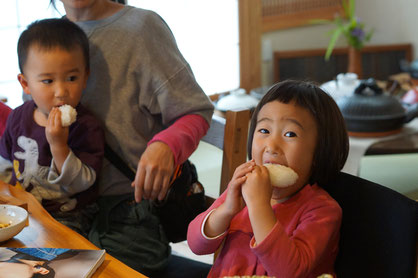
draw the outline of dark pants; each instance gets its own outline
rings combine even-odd
[[[108,253],[132,268],[143,274],[152,278],[157,277],[181,277],[185,278],[190,277],[206,277],[211,266],[206,264],[176,256],[170,256],[171,250],[165,233],[155,212],[155,208],[146,199],[139,203],[135,203],[132,194],[120,196],[106,196],[100,197],[97,203],[99,207],[99,211],[94,220],[89,236],[89,240],[100,248],[105,249]]]
[[[207,277],[212,265],[192,260],[182,257],[171,255],[167,267],[163,271],[152,276],[149,277],[153,278],[205,278]]]

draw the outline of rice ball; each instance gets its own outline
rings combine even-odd
[[[62,126],[65,127],[69,126],[74,122],[76,121],[77,112],[76,111],[73,107],[67,104],[60,106],[59,108],[61,112],[61,118]]]
[[[264,164],[264,166],[268,168],[271,183],[273,186],[281,188],[287,187],[293,185],[296,181],[298,177],[298,174],[292,169],[288,167],[282,165],[276,164],[272,164],[268,163],[270,164]]]

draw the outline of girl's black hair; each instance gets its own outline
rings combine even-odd
[[[33,22],[27,28],[20,36],[17,50],[18,54],[19,66],[21,73],[23,73],[25,63],[26,63],[30,47],[36,46],[42,49],[49,50],[56,47],[71,51],[78,47],[80,47],[83,53],[86,69],[89,70],[89,44],[88,39],[83,30],[74,23],[64,18],[54,18],[50,19],[46,19]]]
[[[276,101],[287,104],[293,102],[297,105],[308,110],[313,116],[317,125],[317,144],[312,164],[311,175],[309,182],[312,184],[316,182],[320,185],[324,186],[335,177],[338,172],[342,169],[348,156],[349,142],[344,119],[334,99],[313,83],[305,81],[288,80],[276,84],[272,86],[258,104],[253,113],[251,120],[247,145],[248,154],[250,159],[252,158],[252,143],[257,122],[258,115],[263,106],[269,102]]]

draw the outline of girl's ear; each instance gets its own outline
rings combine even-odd
[[[22,88],[24,92],[24,93],[29,95],[31,94],[29,89],[28,87],[28,83],[26,79],[23,74],[19,73],[21,74],[18,74],[17,78],[22,87]]]

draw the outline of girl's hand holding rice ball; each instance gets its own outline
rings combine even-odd
[[[276,187],[283,188],[293,185],[296,181],[298,177],[298,174],[292,169],[288,167],[282,165],[276,164],[264,164],[264,165],[268,170],[271,184]]]

